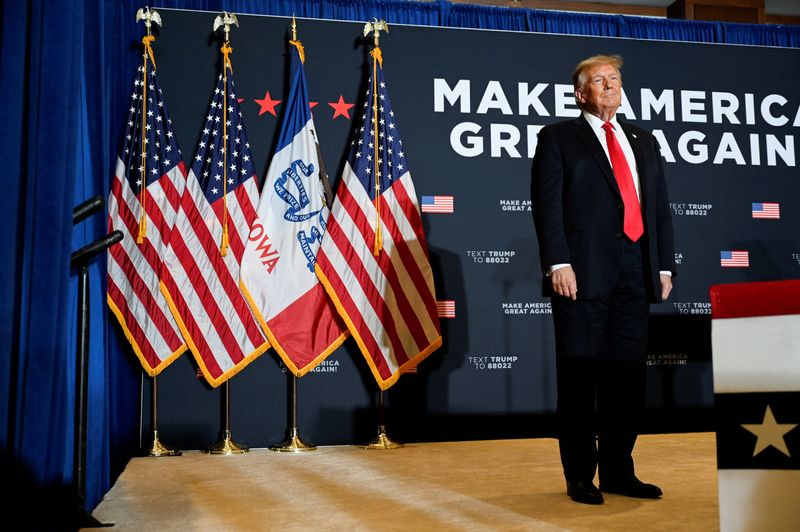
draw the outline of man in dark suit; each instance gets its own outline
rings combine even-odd
[[[544,277],[543,293],[551,298],[555,330],[560,453],[569,495],[577,503],[602,504],[604,491],[640,498],[659,498],[663,492],[656,486],[642,482],[635,476],[632,452],[637,436],[636,419],[644,409],[645,357],[649,304],[667,299],[675,270],[673,233],[662,160],[656,140],[649,132],[615,119],[621,100],[621,58],[617,56],[594,56],[579,63],[572,77],[576,101],[583,114],[576,119],[553,124],[541,129],[532,167],[532,205]],[[600,490],[592,483],[597,470]]]

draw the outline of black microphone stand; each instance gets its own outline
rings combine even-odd
[[[106,527],[114,525],[101,523],[86,512],[86,462],[88,395],[88,389],[89,321],[89,294],[88,273],[89,263],[94,257],[108,249],[112,245],[122,240],[123,236],[121,231],[117,230],[71,253],[70,266],[78,270],[77,335],[74,434],[73,480],[76,497],[76,523],[78,528],[93,527]],[[73,208],[73,226],[101,209],[104,203],[102,197],[97,196]]]

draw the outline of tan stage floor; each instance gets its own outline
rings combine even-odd
[[[354,446],[323,447],[310,453],[279,453],[259,449],[239,456],[213,456],[191,450],[176,458],[134,458],[92,515],[101,522],[114,524],[114,530],[215,530],[574,530],[578,531],[719,530],[714,434],[641,435],[635,454],[639,478],[660,485],[666,494],[659,500],[638,500],[608,494],[602,507],[572,503],[566,494],[555,439],[507,440],[413,444],[397,450],[368,451]]]

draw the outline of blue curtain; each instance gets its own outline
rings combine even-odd
[[[3,126],[0,138],[0,159],[5,164],[0,209],[5,219],[2,232],[2,298],[2,379],[3,426],[0,432],[4,477],[16,480],[9,502],[15,510],[38,498],[56,503],[68,501],[63,494],[71,479],[72,447],[65,443],[72,439],[71,406],[75,343],[69,344],[69,328],[74,319],[69,302],[73,298],[68,258],[73,244],[71,213],[76,177],[83,167],[81,83],[83,10],[57,2],[35,1],[28,4],[5,3],[3,16],[2,75]]]
[[[3,500],[20,510],[29,499],[50,510],[30,513],[25,518],[44,524],[61,522],[72,477],[76,299],[76,273],[69,268],[69,252],[106,234],[105,214],[98,214],[73,228],[70,214],[74,205],[94,195],[107,196],[131,81],[138,59],[136,45],[143,30],[134,23],[134,13],[144,2],[130,0],[16,1],[3,2],[0,75],[0,159],[3,165],[0,205],[3,221],[0,230],[0,409],[0,479],[12,479],[12,497]],[[394,23],[667,40],[800,47],[800,27],[693,22],[621,16],[593,15],[457,4],[444,1],[418,2],[402,0],[328,0],[313,2],[291,0],[163,0],[150,3],[155,7],[179,8],[362,21],[377,17]],[[90,269],[91,308],[90,389],[87,510],[94,507],[137,446],[139,368],[111,327],[105,304],[105,256],[96,259]]]

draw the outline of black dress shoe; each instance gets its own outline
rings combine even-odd
[[[577,481],[567,481],[567,493],[573,501],[586,504],[602,504],[604,501],[602,494],[590,480],[579,480]]]
[[[622,479],[616,479],[612,481],[602,481],[600,485],[600,491],[608,493],[613,493],[635,498],[656,499],[662,497],[662,490],[657,486],[652,484],[644,483],[634,476],[630,476]]]

